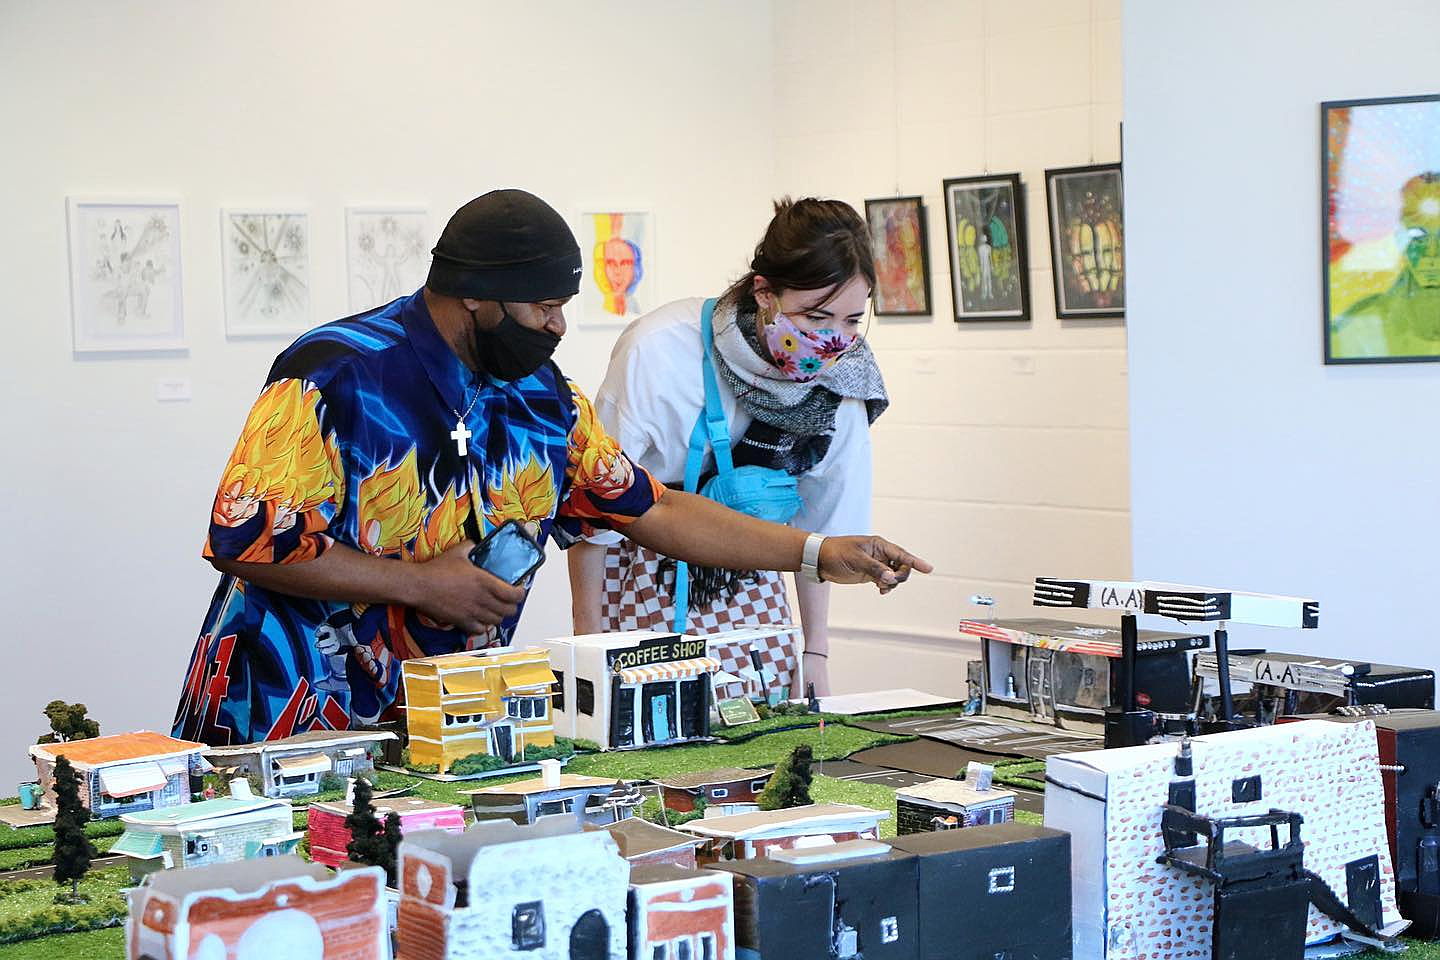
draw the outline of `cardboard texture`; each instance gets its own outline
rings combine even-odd
[[[441,774],[447,773],[455,761],[478,754],[523,764],[525,748],[554,746],[555,722],[550,699],[557,677],[550,671],[548,650],[537,647],[486,650],[404,660],[402,666],[410,758],[413,764],[438,767]]]
[[[399,739],[391,731],[312,731],[277,740],[221,747],[207,747],[204,755],[208,762],[223,776],[257,777],[260,781],[263,795],[269,797],[305,796],[320,792],[320,781],[328,774],[348,779],[373,768],[372,750],[379,750],[382,744]]]
[[[282,957],[298,960],[388,960],[390,950],[382,870],[374,866],[336,874],[290,855],[242,863],[214,865],[181,872],[169,871],[130,891],[130,913],[125,930],[127,960],[195,960]]]
[[[271,857],[292,852],[303,835],[293,830],[293,808],[287,800],[252,796],[247,780],[232,780],[230,796],[121,816],[125,829],[109,852],[124,855],[133,877],[138,879],[160,870],[187,868],[258,858]]]
[[[547,649],[556,679],[555,709],[557,730],[561,736],[592,740],[608,750],[693,741],[709,737],[713,674],[720,670],[719,661],[709,656],[706,638],[676,634],[640,631],[590,635],[545,640],[539,645]]]
[[[735,960],[733,877],[723,872],[701,871],[674,866],[632,866],[628,906],[629,960]]]
[[[1318,628],[1319,604],[1309,599],[1155,581],[1117,581],[1078,579],[1036,578],[1033,601],[1036,606],[1109,609],[1135,614],[1153,614],[1187,622],[1229,622],[1301,629]]]
[[[416,797],[395,797],[374,800],[375,816],[382,822],[391,811],[399,816],[402,835],[422,830],[441,830],[459,834],[465,830],[464,812],[460,806]],[[347,848],[352,838],[351,832],[345,825],[345,820],[353,810],[349,802],[327,802],[310,805],[307,826],[311,859],[331,867],[337,867],[348,858]]]
[[[29,752],[36,765],[43,806],[54,808],[53,770],[55,759],[63,754],[81,776],[80,798],[95,818],[114,818],[123,814],[162,809],[189,803],[191,795],[190,778],[208,772],[209,766],[200,755],[207,749],[203,744],[181,740],[149,730],[82,740],[32,745]]]
[[[698,855],[702,861],[717,859],[746,859],[772,856],[778,851],[827,845],[854,840],[876,840],[880,821],[889,818],[889,813],[862,806],[845,804],[813,804],[792,808],[701,819],[688,822],[681,829],[709,841]]]
[[[698,837],[656,824],[638,817],[628,819],[601,827],[588,825],[584,829],[608,831],[614,839],[621,854],[632,866],[665,864],[692,869],[696,867],[696,849],[704,842]]]
[[[698,800],[704,800],[707,810],[717,810],[723,814],[748,812],[737,808],[746,807],[753,809],[757,798],[768,782],[774,771],[730,768],[677,775],[656,781],[663,791],[663,802],[668,809],[679,812],[692,812]]]
[[[643,799],[620,780],[558,773],[558,762],[541,761],[556,772],[547,780],[544,776],[498,786],[467,791],[472,803],[472,812],[476,820],[507,819],[519,824],[535,823],[540,817],[568,814],[583,822],[602,825],[629,817]]]
[[[506,820],[478,822],[461,836],[426,830],[406,838],[399,850],[401,897],[398,915],[398,960],[495,960],[511,956],[532,960],[608,960],[624,956],[627,948],[626,912],[630,869],[608,831],[581,831],[572,817],[550,818],[524,828]]]
[[[1209,818],[1261,814],[1277,809],[1301,815],[1306,829],[1305,867],[1320,876],[1343,901],[1347,895],[1347,865],[1376,856],[1382,926],[1398,920],[1395,879],[1385,832],[1384,803],[1374,723],[1345,724],[1310,721],[1198,737],[1191,741],[1193,779],[1176,774],[1177,743],[1166,743],[1049,757],[1046,768],[1045,825],[1072,834],[1072,892],[1076,957],[1130,960],[1144,948],[1148,960],[1210,955],[1213,892],[1199,880],[1155,861],[1165,850],[1160,820],[1176,779],[1193,781],[1196,812]],[[1316,943],[1340,933],[1340,926],[1313,908],[1309,913],[1306,942]],[[1258,789],[1240,782],[1259,777]],[[1251,840],[1242,829],[1234,839]]]
[[[1433,710],[1435,681],[1433,670],[1268,651],[1232,651],[1228,659],[1232,683],[1245,683],[1273,689],[1290,701],[1283,709],[1287,712],[1324,712],[1337,706],[1357,704],[1381,704],[1393,709],[1416,708]],[[1197,677],[1213,680],[1218,677],[1218,664],[1214,651],[1197,654],[1194,667]]]
[[[1009,960],[1070,960],[1072,949],[1070,887],[1070,838],[1066,833],[1042,827],[1014,823],[959,831],[945,831],[896,837],[890,845],[917,857],[919,960],[987,960],[1001,956]]]

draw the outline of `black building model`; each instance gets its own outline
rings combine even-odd
[[[1069,833],[1036,826],[1013,823],[994,826],[907,835],[889,841],[897,849],[916,855],[920,941],[919,960],[1069,960],[1072,951],[1071,860]]]
[[[1229,651],[1228,665],[1231,682],[1250,685],[1249,693],[1234,695],[1235,710],[1257,723],[1273,722],[1277,716],[1289,714],[1322,714],[1343,706],[1382,705],[1391,709],[1417,708],[1429,710],[1434,708],[1435,679],[1433,670],[1418,668],[1248,649]],[[1208,650],[1195,656],[1196,708],[1201,714],[1214,713],[1214,706],[1202,697],[1200,680],[1220,678],[1217,654]]]
[[[717,863],[714,868],[734,874],[735,923],[737,947],[763,960],[919,960],[920,933],[917,922],[917,857],[876,841],[856,840],[821,847],[773,851],[768,858]]]

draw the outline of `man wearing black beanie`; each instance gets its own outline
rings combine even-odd
[[[456,211],[439,238],[426,286],[407,298],[309,331],[278,356],[220,480],[203,555],[223,574],[193,652],[173,727],[177,735],[218,745],[276,738],[312,729],[339,729],[395,717],[401,659],[510,643],[529,585],[507,583],[470,562],[472,546],[508,521],[519,522],[542,547],[552,536],[564,546],[596,528],[613,528],[662,554],[715,568],[799,570],[840,583],[874,582],[885,593],[926,563],[878,537],[818,537],[744,516],[701,497],[666,490],[626,456],[597,420],[588,400],[550,359],[566,329],[563,308],[578,290],[582,272],[578,243],[561,216],[539,198],[520,190],[497,190],[471,201]],[[350,624],[342,677],[329,624],[337,614]]]

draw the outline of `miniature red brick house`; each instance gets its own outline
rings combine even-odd
[[[346,849],[351,840],[350,830],[344,824],[353,807],[344,801],[310,804],[307,829],[312,860],[334,868],[347,858]],[[399,815],[402,835],[418,830],[438,829],[453,833],[462,833],[466,826],[461,806],[415,797],[392,797],[374,800],[376,815],[382,821],[392,811]]]
[[[730,768],[678,775],[657,781],[663,789],[665,807],[678,812],[690,812],[695,809],[697,800],[702,799],[709,808],[718,808],[724,813],[753,812],[758,796],[770,779],[773,771]]]
[[[647,865],[632,867],[629,894],[630,957],[640,960],[735,960],[733,879],[729,874],[676,867]]]
[[[335,874],[291,855],[160,873],[130,892],[130,915],[126,923],[127,960],[207,960],[302,957],[312,960],[388,960],[390,954],[386,916],[384,871],[374,866]]]

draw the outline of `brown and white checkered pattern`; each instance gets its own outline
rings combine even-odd
[[[673,572],[660,573],[660,555],[628,540],[607,547],[601,618],[605,631],[670,630],[674,622]],[[777,626],[793,624],[783,575],[773,571],[760,571],[734,594],[722,597],[707,606],[690,610],[687,623],[689,634],[709,634],[742,627]],[[739,643],[713,643],[710,654],[721,661],[722,669],[733,674],[751,666],[749,651],[756,648],[765,674],[776,678],[776,684],[791,688],[797,663],[794,636],[787,634]]]

